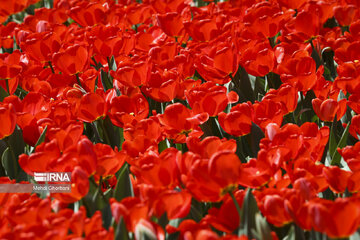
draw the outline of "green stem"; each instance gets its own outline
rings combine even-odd
[[[275,36],[273,37],[269,38],[271,37],[268,38],[270,46],[273,48],[274,48],[276,44],[275,43]]]
[[[111,145],[111,142],[105,127],[103,122],[100,118],[99,120],[103,130],[103,135],[107,144],[110,145]]]
[[[51,61],[48,62],[50,68],[51,68],[52,73],[55,74],[54,68],[53,67]]]
[[[247,163],[246,158],[245,154],[244,156],[244,150],[243,148],[242,137],[240,136],[236,138],[237,148],[236,152],[240,159],[242,163]]]
[[[120,128],[119,126],[119,140],[120,138],[119,143],[119,150],[123,149],[122,148],[122,145],[124,141],[123,128]]]
[[[15,175],[16,177],[14,178],[17,178],[18,172],[18,168],[17,159],[14,151],[13,150],[9,141],[9,138],[8,137],[4,139],[9,149],[11,155],[13,159],[12,164],[13,164],[13,168],[15,171]]]
[[[239,232],[238,236],[240,236],[240,229],[241,225],[242,213],[240,206],[235,197],[232,191],[229,191],[229,195],[230,195],[234,203],[239,216]]]
[[[78,73],[76,73],[76,77],[78,85],[81,87],[82,87]]]
[[[11,95],[10,92],[9,87],[9,83],[7,78],[5,81],[6,82],[6,86],[8,94]]]
[[[192,205],[191,206],[191,211],[190,209],[191,213],[195,214],[195,216],[199,222],[203,217],[202,214],[199,212],[197,208]]]
[[[100,176],[99,185],[98,186],[98,190],[104,201],[105,200],[106,201],[105,197],[102,191],[102,186],[103,180],[102,176]]]
[[[98,131],[96,127],[94,122],[92,123],[90,123],[90,125],[95,135],[95,139],[97,143],[101,142],[101,139]]]

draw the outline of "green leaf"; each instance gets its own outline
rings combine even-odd
[[[182,144],[180,143],[176,143],[175,145],[177,150],[178,149],[180,151],[184,150],[182,148]]]
[[[116,145],[120,150],[122,145],[123,139],[123,129],[115,126],[112,123],[109,117],[106,117],[103,121],[104,134],[107,136],[111,146],[113,149]]]
[[[95,193],[92,197],[92,202],[91,200],[93,207],[94,205],[96,210],[100,210],[104,208],[108,203],[104,197],[102,192],[101,189],[101,184],[99,184],[99,186]]]
[[[39,138],[36,143],[35,146],[36,147],[45,141],[46,131],[47,133],[47,126],[46,126]]]
[[[167,238],[167,240],[178,240],[180,237],[180,232],[174,232],[176,233],[169,234]]]
[[[325,234],[323,234],[319,232],[317,232],[313,230],[311,230],[310,235],[309,233],[310,237],[309,239],[316,240],[320,240],[329,239],[327,238],[326,238]]]
[[[6,143],[7,147],[4,151],[2,155],[1,162],[4,169],[7,175],[8,176],[12,179],[16,179],[18,181],[23,180],[27,180],[27,176],[25,172],[21,169],[19,164],[17,160],[20,154],[24,153],[25,147],[21,130],[17,127],[16,127],[14,131],[11,135],[4,139],[2,140]]]
[[[82,202],[86,209],[87,216],[90,217],[99,209],[99,205],[97,201],[99,193],[98,191],[99,187],[96,183],[93,176],[92,175],[89,179],[89,190],[85,197],[81,199]]]
[[[296,240],[304,240],[306,239],[305,236],[304,230],[300,227],[294,223],[293,225],[295,229],[295,234]]]
[[[230,75],[233,84],[235,89],[234,90],[238,93],[240,101],[245,101],[247,100],[252,102],[252,104],[255,100],[255,96],[254,93],[249,76],[245,69],[243,67],[239,66],[238,70],[234,76]]]
[[[160,153],[166,149],[168,148],[167,141],[167,139],[165,139],[158,144],[158,149],[159,153]]]
[[[260,77],[256,77],[254,81],[254,92],[255,100],[260,101],[261,101],[262,97],[264,96],[266,92],[265,91],[265,79]]]
[[[112,56],[111,59],[108,59],[108,65],[110,70],[116,71],[117,69],[116,61],[115,60],[114,56]]]
[[[169,223],[169,220],[167,216],[167,215],[166,211],[160,218],[159,217],[157,223],[163,228],[165,229],[167,224]]]
[[[133,191],[129,175],[129,167],[127,163],[125,163],[121,169],[120,169],[116,175],[118,180],[115,188],[114,195],[113,197],[118,201],[120,201],[124,198],[126,197],[133,196]]]
[[[16,127],[14,131],[6,140],[8,145],[13,151],[15,155],[16,160],[17,159],[19,155],[23,154],[25,151],[25,141],[24,143],[22,132],[19,127]]]
[[[316,48],[314,47],[313,42],[311,39],[310,43],[312,47],[312,52],[311,56],[314,60],[316,64],[316,69],[323,64],[322,61],[321,57],[320,57],[318,52]]]
[[[204,210],[203,212],[204,206],[204,204],[203,203],[198,201],[194,198],[192,198],[191,203],[190,211],[188,216],[192,219],[198,222],[202,219],[204,215]]]
[[[93,186],[91,193],[89,190],[89,195],[93,197],[92,198],[91,200],[92,204],[95,208],[95,210],[100,210],[106,214],[109,214],[109,210],[110,212],[110,220],[109,218],[108,220],[109,216],[107,216],[106,220],[104,215],[102,216],[106,221],[107,222],[103,222],[105,228],[105,224],[107,229],[111,225],[111,214],[111,210],[109,209],[105,209],[110,206],[109,201],[109,200],[112,195],[112,189],[108,189],[108,190],[104,192],[102,191],[103,181],[102,177],[100,177],[99,184],[96,184],[96,183],[93,177],[90,178],[91,181],[90,181]],[[93,195],[94,191],[95,189],[95,195],[94,193]]]
[[[0,177],[7,176],[5,169],[4,169],[2,164],[1,161],[2,160],[1,157],[4,152],[8,146],[7,145],[4,140],[0,140]]]
[[[239,136],[241,137],[237,137],[236,140],[237,147],[236,152],[237,156],[238,156],[242,163],[247,163],[247,161],[246,157],[244,153],[244,149],[242,141],[243,137],[244,136]]]
[[[170,220],[168,224],[176,228],[178,227],[183,220],[184,219],[178,218]]]
[[[209,119],[204,123],[200,125],[200,126],[203,131],[205,136],[216,136],[220,138],[223,138],[220,128],[221,128],[217,121],[218,120],[214,117],[209,117]]]
[[[107,229],[111,226],[112,218],[112,216],[111,207],[109,203],[107,204],[106,204],[104,208],[101,211],[102,213],[103,227]]]
[[[12,156],[15,160],[13,164],[17,165],[18,172],[17,173],[16,180],[17,182],[22,181],[26,181],[28,180],[28,176],[21,168],[18,162],[18,157],[25,152],[25,145],[24,140],[22,134],[22,132],[18,126],[17,126],[12,134],[8,137],[4,139],[4,140],[9,148],[10,152]]]
[[[270,88],[274,89],[278,89],[282,83],[280,77],[281,76],[275,73],[271,72],[267,74],[266,77],[267,82]]]
[[[12,179],[16,179],[17,176],[19,171],[19,167],[16,159],[14,154],[10,148],[9,146],[3,153],[2,156],[2,166],[3,166],[8,177]]]
[[[123,143],[124,141],[123,128],[119,128],[119,150],[123,149],[122,148]]]
[[[4,88],[0,87],[0,101],[2,102],[5,97],[9,96],[8,92],[6,92],[6,90]]]
[[[101,69],[100,74],[102,84],[104,88],[105,93],[109,88],[110,90],[113,86],[111,81],[110,78],[109,74]]]
[[[329,144],[329,152],[330,156],[334,156],[333,155],[336,150],[337,143],[335,137],[335,133],[333,132],[335,132],[336,116],[335,117],[333,121],[330,129]]]
[[[285,236],[284,240],[296,240],[295,230],[294,226],[291,226],[291,227],[287,235],[288,236]]]
[[[258,153],[260,149],[259,144],[261,139],[265,137],[263,132],[259,126],[257,124],[253,123],[252,122],[250,138],[251,149],[253,154],[255,154],[251,157],[256,157],[257,152]]]
[[[329,73],[325,71],[324,73],[325,79],[333,81],[336,77],[337,76],[336,67],[334,63],[334,51],[329,48],[324,48],[322,51],[322,58],[324,61],[325,70],[327,69],[329,72]],[[335,19],[334,21],[336,22]]]
[[[339,148],[341,149],[342,148],[346,146],[346,142],[349,134],[349,130],[350,124],[348,124],[345,129],[340,140],[337,145],[336,149]],[[332,156],[331,165],[339,165],[341,160],[341,155],[337,152],[339,151],[334,151],[333,155]]]
[[[264,217],[258,212],[257,214],[256,212],[255,218],[256,232],[257,238],[265,240],[272,240],[271,230],[269,225]]]
[[[44,7],[48,8],[50,8],[48,9],[53,8],[53,0],[45,0],[44,3]]]
[[[126,228],[125,221],[124,223],[123,217],[121,217],[117,225],[116,224],[115,235],[114,239],[117,240],[128,240],[129,238],[128,232]]]
[[[360,239],[360,235],[359,231],[356,231],[356,232],[348,238],[351,240],[356,240]]]
[[[251,189],[247,189],[242,208],[241,221],[240,225],[239,236],[244,235],[248,236],[249,238],[253,238],[253,233],[252,229],[256,229],[256,224],[255,219],[256,213],[260,212],[259,211],[257,203],[251,191]]]

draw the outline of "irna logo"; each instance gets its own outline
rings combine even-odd
[[[34,180],[38,182],[71,182],[71,173],[69,172],[51,172],[41,173],[35,172],[34,175]]]

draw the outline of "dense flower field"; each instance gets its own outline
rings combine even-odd
[[[231,0],[226,2],[194,0],[94,0],[90,1],[72,0],[5,0],[0,2],[0,154],[0,185],[36,184],[34,173],[71,172],[71,193],[0,192],[0,239],[184,239],[188,240],[239,239],[299,239],[360,238],[360,119],[360,0]]]

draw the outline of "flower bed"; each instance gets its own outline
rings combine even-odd
[[[356,1],[272,0],[268,1],[246,0],[215,1],[189,0],[101,0],[95,1],[67,0],[44,0],[37,1],[6,1],[0,5],[0,84],[0,239],[199,239],[294,239],[359,238],[360,214],[360,67],[360,3]]]

